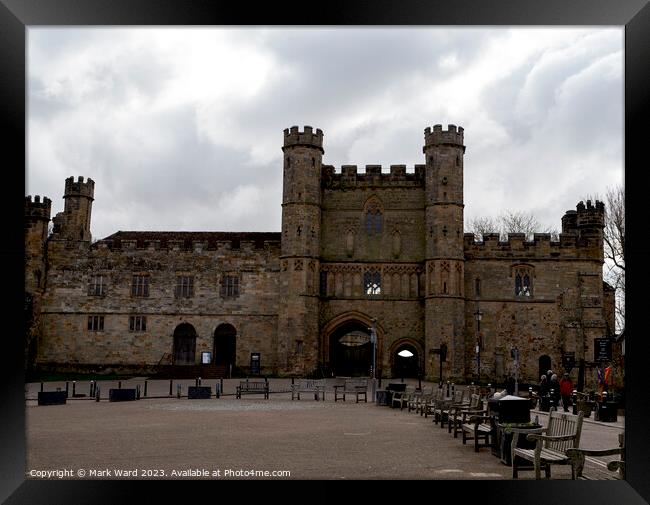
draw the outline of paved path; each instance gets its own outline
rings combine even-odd
[[[66,479],[78,479],[80,469],[87,478],[101,479],[120,478],[193,478],[376,479],[511,479],[511,469],[484,447],[477,454],[469,441],[466,446],[428,419],[417,414],[368,403],[334,402],[331,393],[323,403],[305,397],[299,401],[291,401],[289,393],[274,393],[269,400],[252,396],[237,400],[232,396],[202,400],[168,398],[168,380],[150,385],[149,394],[161,393],[163,397],[130,402],[96,402],[90,399],[70,399],[66,405],[38,407],[34,400],[27,400],[26,422],[27,440],[26,472],[57,471]],[[624,421],[620,418],[617,424],[586,422],[583,439],[585,447],[615,446]],[[553,467],[553,478],[570,479],[570,470],[565,467]],[[27,398],[35,398],[40,385],[32,384],[27,387]],[[534,472],[521,472],[520,479],[532,479]],[[283,475],[252,473],[289,471]],[[127,477],[117,473],[130,470],[135,472]],[[541,424],[545,424],[545,413],[538,413]],[[282,390],[281,383],[273,384],[272,390]]]

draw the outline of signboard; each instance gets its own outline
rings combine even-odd
[[[612,360],[612,349],[611,340],[607,338],[595,338],[594,341],[594,361],[599,362]]]
[[[251,353],[250,364],[250,373],[253,375],[259,375],[260,373],[260,364],[261,360],[260,357],[260,353]]]
[[[202,352],[201,355],[201,363],[204,364],[210,364],[211,362],[211,352]]]

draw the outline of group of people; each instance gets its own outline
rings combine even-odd
[[[540,377],[539,396],[544,397],[550,395],[552,400],[555,405],[559,406],[559,401],[561,398],[564,411],[568,413],[571,402],[571,397],[574,387],[574,385],[568,373],[564,373],[562,379],[558,380],[558,376],[552,370],[548,370],[546,374]]]

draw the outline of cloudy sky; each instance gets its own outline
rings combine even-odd
[[[50,196],[53,216],[62,210],[65,177],[89,176],[96,182],[91,231],[94,238],[102,238],[118,230],[279,231],[281,223],[283,129],[295,125],[308,125],[324,130],[324,163],[333,165],[406,164],[408,168],[423,162],[423,128],[437,124],[455,124],[465,128],[465,220],[509,210],[533,212],[542,225],[559,229],[561,216],[586,195],[603,195],[608,187],[623,184],[623,62],[624,32],[622,28],[322,28],[28,28],[28,160],[26,176],[26,194]]]

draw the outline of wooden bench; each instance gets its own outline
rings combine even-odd
[[[325,399],[325,379],[313,380],[315,379],[299,379],[298,382],[291,385],[292,400],[296,399],[300,400],[300,393],[310,393],[314,395],[314,399],[317,401],[322,398],[323,402]]]
[[[335,402],[341,397],[345,402],[347,394],[356,396],[356,403],[358,403],[361,396],[363,396],[365,402],[367,402],[368,379],[346,379],[343,385],[337,384],[334,385]]]
[[[565,452],[570,448],[577,448],[579,445],[583,420],[583,416],[581,412],[577,415],[559,412],[551,408],[547,427],[541,430],[543,434],[527,434],[527,440],[536,442],[535,449],[530,449],[518,447],[518,439],[521,433],[516,433],[512,441],[512,458],[513,478],[518,478],[518,463],[517,456],[534,464],[535,479],[540,479],[542,466],[544,468],[546,479],[551,478],[550,468],[552,464],[571,464],[572,460]],[[574,466],[572,464],[572,480],[576,478]]]
[[[465,445],[467,440],[474,440],[475,452],[479,452],[480,446],[487,447],[491,445],[491,437],[493,437],[495,428],[493,418],[485,414],[486,410],[478,414],[473,411],[462,411],[462,418],[460,422],[463,435],[462,440]]]
[[[399,407],[403,411],[404,406],[408,406],[408,402],[411,400],[412,396],[416,393],[412,386],[407,386],[404,391],[394,392],[391,401],[391,407],[395,408]]]
[[[570,448],[566,450],[567,455],[571,460],[574,474],[576,479],[595,480],[612,480],[625,479],[625,453],[624,432],[619,435],[619,447],[610,449],[599,450],[595,450],[579,448]],[[616,459],[606,462],[595,458],[613,455],[620,455],[620,459]],[[584,473],[586,458],[589,457],[591,465],[586,473]]]
[[[236,398],[241,399],[242,394],[264,394],[264,398],[267,399],[269,398],[269,385],[267,381],[261,381],[257,380],[253,381],[245,380],[247,381],[240,381],[240,384],[236,388]]]
[[[450,407],[449,413],[448,432],[454,434],[454,438],[457,438],[458,433],[462,431],[462,421],[464,412],[469,412],[476,415],[487,415],[487,409],[483,407],[480,395],[473,393],[470,397],[470,401],[468,405],[458,405]]]

